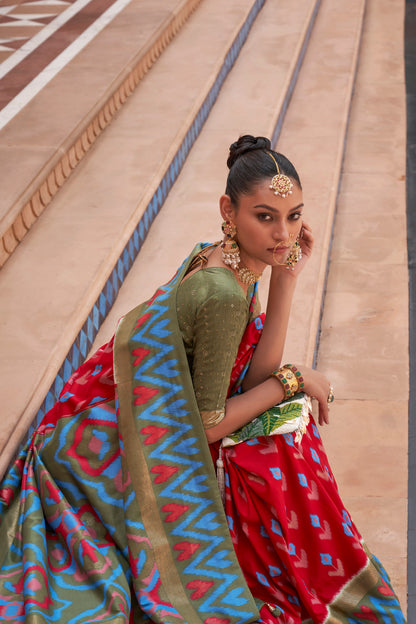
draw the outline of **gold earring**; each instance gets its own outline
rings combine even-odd
[[[297,237],[290,249],[288,254],[283,262],[279,262],[276,256],[276,251],[279,247],[284,245],[286,241],[281,241],[277,243],[273,251],[273,260],[276,265],[284,266],[288,269],[294,270],[294,267],[299,261],[302,257],[302,249],[298,241]]]
[[[225,241],[221,242],[222,259],[225,265],[229,266],[235,270],[238,268],[240,261],[240,251],[237,242],[233,239],[236,234],[236,227],[231,221],[227,220],[222,223],[222,231],[226,237]]]
[[[302,250],[300,245],[297,239],[296,239],[287,257],[286,262],[286,268],[289,269],[294,270],[295,265],[297,264],[302,257]]]

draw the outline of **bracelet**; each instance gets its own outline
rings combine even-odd
[[[283,399],[287,399],[292,397],[298,390],[299,384],[296,376],[294,372],[287,366],[283,366],[277,370],[272,373],[271,376],[276,378],[283,386],[284,395]]]
[[[296,375],[298,382],[299,385],[298,390],[299,391],[304,388],[304,380],[302,375],[298,368],[296,366],[289,364],[285,364],[286,367],[291,369],[294,374]]]
[[[294,366],[290,364],[287,364],[272,373],[271,376],[274,377],[282,384],[284,393],[284,399],[288,399],[294,396],[300,389],[304,387],[304,381],[302,376],[299,370]]]
[[[225,410],[223,409],[221,410],[201,411],[201,416],[204,429],[208,429],[217,425],[224,419],[225,415]]]

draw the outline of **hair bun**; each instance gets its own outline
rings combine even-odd
[[[262,150],[271,150],[271,144],[269,139],[261,136],[257,137],[250,135],[243,135],[235,142],[231,144],[229,151],[229,156],[227,160],[227,167],[230,169],[239,157],[248,152],[261,149]]]

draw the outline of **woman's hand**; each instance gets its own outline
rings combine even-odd
[[[301,247],[302,251],[302,259],[298,263],[299,265],[302,261],[306,262],[310,257],[313,249],[314,239],[311,228],[304,220],[299,234],[298,241]],[[296,269],[297,264],[294,268]]]
[[[331,386],[329,380],[321,373],[315,369],[312,369],[301,365],[299,367],[296,365],[303,377],[304,381],[304,387],[302,390],[312,398],[317,400],[319,408],[319,415],[318,420],[320,425],[329,424],[329,417],[328,398]]]

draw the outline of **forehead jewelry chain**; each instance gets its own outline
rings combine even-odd
[[[265,152],[271,157],[274,162],[276,167],[277,173],[272,179],[269,188],[274,191],[274,194],[284,198],[292,194],[293,183],[287,175],[281,173],[277,162],[273,155],[269,151]]]

